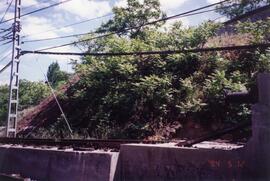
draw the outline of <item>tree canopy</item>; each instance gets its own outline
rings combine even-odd
[[[140,36],[142,36],[143,32],[143,29],[147,29],[140,26],[142,26],[143,25],[151,20],[151,21],[159,19],[165,16],[165,14],[161,11],[160,7],[160,3],[159,0],[145,0],[141,4],[139,0],[127,0],[127,7],[115,7],[113,8],[114,18],[106,23],[102,24],[100,28],[98,30],[99,33],[110,32],[119,32],[118,35],[128,35],[133,38]],[[157,24],[150,26],[146,27],[148,29],[152,27],[156,28],[160,26],[162,23],[157,23]],[[130,30],[128,29],[133,28]]]
[[[230,105],[225,102],[225,96],[228,91],[238,91],[249,90],[252,86],[257,73],[261,71],[269,71],[270,61],[266,61],[270,54],[264,50],[260,51],[227,52],[223,53],[216,52],[208,53],[192,53],[173,55],[156,55],[109,57],[86,57],[81,64],[76,65],[76,73],[80,76],[80,80],[70,88],[66,98],[73,110],[68,116],[73,125],[77,125],[79,130],[85,128],[90,137],[103,138],[144,138],[151,135],[159,135],[164,138],[170,137],[187,121],[193,121],[208,124],[228,124],[250,119],[250,105],[245,104],[237,105]],[[174,24],[170,30],[164,32],[153,29],[143,30],[144,39],[113,35],[83,44],[94,52],[124,52],[190,48],[204,47],[209,38],[214,36],[221,25],[207,22],[197,27],[183,28],[180,23]],[[242,34],[245,30],[239,25],[238,33]],[[260,38],[268,31],[262,31]],[[249,43],[256,39],[251,38]],[[257,41],[263,41],[262,38]],[[80,114],[80,120],[77,119]]]
[[[270,72],[270,51],[263,49],[259,50],[191,53],[181,53],[173,55],[113,56],[102,56],[98,57],[88,56],[84,57],[81,63],[75,65],[75,70],[80,79],[68,89],[67,94],[61,98],[63,102],[68,102],[67,110],[67,116],[75,132],[86,133],[88,137],[101,138],[131,138],[138,139],[156,135],[158,139],[171,138],[183,130],[183,125],[188,122],[200,123],[209,129],[214,129],[218,126],[231,125],[244,120],[250,119],[250,104],[232,105],[225,101],[226,93],[231,92],[251,90],[255,83],[256,75],[260,72]],[[168,50],[214,46],[221,41],[210,43],[209,39],[215,37],[220,24],[205,22],[196,27],[183,28],[181,22],[177,22],[169,30],[161,31],[157,28],[136,28],[132,31],[127,31],[122,34],[107,36],[80,44],[86,47],[88,51],[97,52],[120,52]],[[145,0],[143,5],[137,0],[129,0],[127,7],[113,9],[116,14],[114,18],[101,26],[100,32],[119,32],[134,26],[138,27],[149,20],[163,16],[158,1]],[[269,23],[257,22],[246,24],[237,24],[236,29],[237,36],[241,37],[246,44],[265,42],[269,31]],[[247,28],[252,29],[250,38],[243,39],[241,35],[246,34]],[[57,118],[51,129],[63,127]],[[265,26],[259,33],[253,27]],[[229,39],[229,44],[238,44],[237,40]],[[149,13],[152,8],[155,14]]]
[[[54,62],[50,64],[47,71],[47,77],[50,84],[54,87],[56,87],[62,83],[68,80],[68,76],[69,77],[67,73],[63,71],[60,70],[60,67],[58,63],[56,62]]]

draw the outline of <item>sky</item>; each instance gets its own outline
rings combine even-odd
[[[114,16],[109,16],[75,26],[64,28],[59,28],[66,25],[77,22],[106,15],[112,13],[112,8],[115,6],[122,7],[126,6],[126,0],[71,0],[71,1],[49,9],[32,14],[21,18],[22,29],[21,36],[25,36],[22,41],[32,40],[36,39],[49,38],[93,31],[97,28],[104,22],[105,22]],[[70,59],[80,59],[80,57],[70,56],[37,55],[36,55],[25,55],[21,57],[20,72],[20,78],[35,81],[44,81],[44,77],[43,73],[47,71],[48,66],[53,62],[57,61],[63,71],[72,72],[72,67],[70,64]],[[213,3],[220,1],[218,0],[160,0],[162,10],[169,16],[204,6]],[[185,27],[195,26],[204,21],[217,19],[221,21],[225,18],[214,12],[204,14],[177,19],[167,22],[166,27],[176,21],[182,21]],[[39,42],[25,43],[21,46],[22,50],[35,50],[76,41],[76,38],[69,38],[67,39],[55,40]],[[22,14],[62,1],[63,0],[22,0]],[[0,74],[0,84],[5,84],[9,82],[10,67],[4,73]],[[0,0],[0,17],[1,19],[8,5],[11,0]],[[9,44],[4,46],[0,46],[0,59],[11,52],[11,48]],[[73,46],[62,47],[51,51],[65,51],[80,52],[83,51]],[[12,6],[7,14],[6,13],[5,19],[13,18],[14,6]],[[0,29],[10,27],[12,22],[0,24]],[[10,57],[4,60],[5,61],[0,62],[0,69],[10,61]]]

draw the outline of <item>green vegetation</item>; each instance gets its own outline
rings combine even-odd
[[[9,97],[8,90],[8,86],[6,85],[2,86],[0,86],[0,124],[1,126],[5,125],[6,118],[7,114],[8,104],[8,95]]]
[[[80,77],[79,81],[70,87],[64,95],[59,96],[63,104],[67,103],[65,111],[74,131],[80,136],[96,138],[132,138],[136,139],[153,137],[157,139],[162,139],[176,137],[178,133],[185,129],[184,124],[190,122],[197,123],[212,130],[212,124],[219,128],[239,122],[250,119],[250,104],[230,104],[225,101],[225,97],[228,92],[245,91],[254,87],[257,74],[261,72],[270,72],[270,50],[260,49],[252,51],[231,51],[199,53],[191,53],[171,55],[154,55],[110,57],[96,57],[88,56],[83,58],[81,64],[74,64],[76,74]],[[77,46],[82,46],[90,52],[117,52],[150,51],[198,48],[209,46],[209,39],[215,37],[217,31],[222,25],[209,22],[205,22],[196,27],[184,28],[181,22],[177,22],[171,27],[164,30],[164,21],[154,26],[140,27],[147,22],[156,20],[167,15],[160,10],[159,0],[145,0],[143,5],[137,0],[128,0],[128,6],[124,8],[113,8],[115,17],[106,23],[102,24],[99,29],[100,33],[114,32],[117,34],[78,44]],[[270,20],[263,22],[259,21],[255,23],[239,23],[236,27],[236,32],[240,34],[248,34],[248,39],[244,41],[251,44],[265,42],[269,39]],[[38,83],[33,89],[28,86],[22,89],[22,98],[27,106],[36,104],[47,95],[48,89],[46,85]],[[55,123],[48,127],[37,130],[33,135],[39,137],[68,137],[68,132],[62,118],[56,118]],[[226,11],[220,11],[220,13],[232,17],[243,13],[258,6],[267,1],[234,1],[242,4]],[[53,63],[49,68],[47,74],[50,83],[56,88],[68,78],[67,74],[61,71],[57,63]],[[131,27],[138,27],[131,31],[123,31]],[[231,39],[230,44],[238,44]],[[38,92],[30,92],[37,89],[42,89]],[[6,86],[0,89],[7,90]]]
[[[63,84],[67,81],[69,77],[68,73],[65,72],[60,70],[60,67],[58,63],[57,62],[53,62],[55,63],[50,64],[47,71],[47,77],[49,82],[53,88],[59,87],[58,86]]]
[[[51,94],[51,92],[47,84],[46,84],[42,82],[34,82],[26,80],[20,80],[19,104],[19,108],[18,106],[19,111],[21,111],[28,108],[36,105],[40,103],[40,102]],[[52,87],[57,88],[62,85],[65,84],[69,77],[69,74],[65,72],[60,70],[59,64],[56,62],[50,65],[47,72],[48,79],[52,86]],[[7,85],[4,85],[0,86],[0,126],[5,125],[5,122],[7,118],[8,104],[8,98],[9,94]]]
[[[144,138],[150,136],[157,136],[161,138],[173,137],[180,129],[183,124],[190,121],[202,124],[209,127],[213,124],[226,125],[250,119],[250,105],[243,104],[239,105],[225,103],[225,95],[230,92],[249,90],[254,86],[257,73],[270,70],[269,51],[262,50],[254,51],[195,53],[172,55],[160,55],[109,57],[85,57],[82,63],[75,66],[76,73],[80,76],[80,80],[68,90],[65,102],[68,100],[73,112],[68,112],[68,117],[75,129],[79,132],[86,132],[88,137],[103,138]],[[113,35],[81,44],[91,52],[120,52],[143,51],[191,48],[204,47],[210,37],[214,37],[216,31],[221,25],[207,22],[195,27],[184,29],[179,21],[173,25],[168,31],[159,31],[162,23],[153,28],[141,28],[128,33]],[[128,8],[114,8],[115,18],[107,23],[102,25],[100,29],[104,32],[118,32],[124,28],[143,23],[164,16],[157,6],[154,7],[156,15],[142,13],[145,18],[141,19],[138,12],[129,10],[139,8],[141,12],[146,12],[149,6],[134,0],[129,0]],[[256,36],[257,31],[251,32],[252,38],[247,41],[251,43],[264,41],[263,37],[267,36],[267,28]],[[238,33],[245,33],[246,29],[240,28],[244,25],[239,23]],[[144,1],[151,4],[155,5],[156,1]],[[258,26],[254,23],[250,23],[249,27]]]
[[[19,102],[19,108],[18,108],[20,111],[26,108],[36,105],[42,100],[47,97],[50,93],[49,89],[47,85],[41,82],[33,82],[25,80],[21,80],[20,83]],[[0,125],[5,125],[5,122],[7,118],[8,104],[8,100],[9,94],[8,87],[7,85],[3,85],[1,86],[0,87]]]
[[[139,3],[139,1],[135,0],[128,0],[127,2],[128,6],[127,8],[117,7],[114,8],[113,11],[115,15],[115,18],[109,21],[101,26],[98,31],[101,33],[108,32],[119,32],[118,34],[119,36],[128,35],[133,38],[140,36],[141,38],[144,34],[143,30],[160,27],[160,23],[154,24],[156,25],[147,26],[147,28],[141,26],[147,23],[149,20],[158,19],[159,19],[166,16],[165,15],[161,10],[159,1],[155,0],[144,0],[143,4]]]
[[[29,107],[36,105],[45,98],[50,95],[50,91],[48,86],[42,82],[33,82],[25,80],[21,80],[20,83],[19,102],[20,100],[19,109],[20,110],[22,110]]]

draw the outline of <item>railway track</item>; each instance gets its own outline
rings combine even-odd
[[[42,147],[58,147],[59,149],[64,148],[72,148],[76,150],[98,149],[108,149],[119,150],[121,145],[124,144],[137,144],[141,143],[148,144],[154,144],[167,143],[164,141],[155,141],[135,140],[119,140],[121,139],[115,140],[99,140],[95,139],[91,140],[91,139],[86,140],[76,139],[64,139],[60,140],[48,139],[34,139],[14,138],[0,138],[0,144],[17,145],[27,146]]]

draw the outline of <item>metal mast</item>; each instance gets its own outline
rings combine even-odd
[[[12,55],[11,68],[10,81],[9,94],[8,115],[7,125],[6,136],[9,137],[16,137],[17,121],[17,117],[19,98],[18,94],[19,92],[19,68],[21,48],[20,47],[20,38],[21,24],[20,20],[21,14],[21,0],[15,0],[15,11],[14,15],[13,32],[13,40]]]

